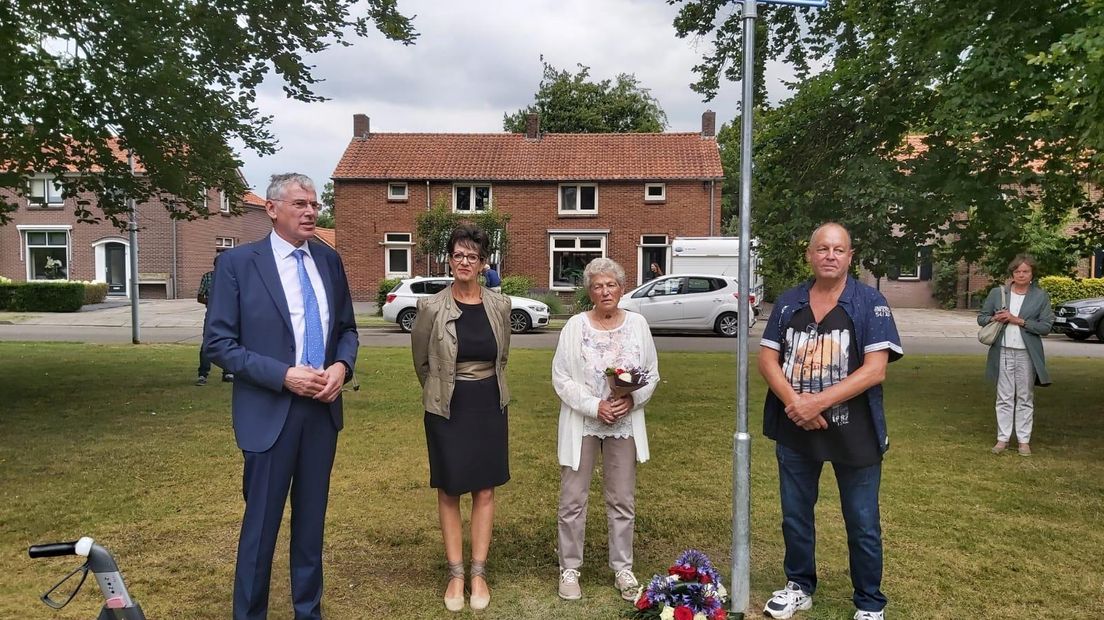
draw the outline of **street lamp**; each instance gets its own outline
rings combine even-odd
[[[746,312],[739,312],[738,318],[737,427],[734,435],[733,458],[733,526],[731,556],[731,569],[730,610],[735,617],[742,619],[750,601],[750,449],[751,437],[748,431],[748,398],[749,318]],[[757,16],[757,0],[742,0],[744,45],[741,115],[742,130],[741,151],[741,189],[738,278],[740,300],[750,299],[750,231],[754,73],[754,23]],[[765,4],[788,5],[802,7],[824,7],[828,0],[759,0]]]

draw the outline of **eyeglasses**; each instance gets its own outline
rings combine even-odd
[[[298,200],[291,201],[280,199],[270,199],[274,202],[283,202],[291,204],[296,210],[303,211],[307,210],[308,208],[316,211],[320,209],[320,203],[316,201],[309,201],[300,199]]]
[[[607,283],[603,284],[599,283],[600,284],[594,284],[590,286],[590,290],[596,293],[607,291],[613,292],[620,288],[620,284],[616,283]]]
[[[467,254],[458,252],[451,255],[452,260],[459,264],[464,263],[475,264],[481,261],[481,256],[477,254]]]

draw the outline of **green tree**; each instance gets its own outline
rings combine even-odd
[[[764,110],[755,121],[767,126],[755,136],[756,172],[754,225],[775,224],[835,219],[855,227],[856,244],[867,267],[888,264],[923,243],[947,246],[949,258],[976,262],[986,254],[1007,255],[1026,249],[1035,227],[1053,228],[1074,212],[1084,224],[1073,240],[1057,240],[1066,253],[1098,243],[1104,233],[1101,199],[1094,199],[1087,189],[1102,182],[1102,80],[1092,78],[1104,74],[1103,0],[1064,0],[1045,6],[989,0],[966,3],[949,0],[837,0],[821,11],[770,6],[761,11],[762,47],[769,57],[791,61],[799,75],[792,98],[773,110]],[[698,91],[711,98],[721,77],[739,77],[741,20],[723,0],[683,0],[676,26],[681,36],[715,33],[715,45],[698,67]],[[872,253],[863,245],[878,244]]]
[[[308,103],[324,99],[312,91],[317,81],[304,57],[367,34],[373,25],[388,38],[410,44],[417,36],[409,19],[398,12],[395,0],[340,1],[278,4],[256,0],[232,0],[220,4],[186,0],[23,0],[0,2],[0,128],[0,187],[27,192],[26,175],[31,172],[50,174],[61,180],[65,197],[93,191],[100,214],[93,211],[92,201],[80,200],[75,211],[81,220],[107,219],[120,226],[125,217],[124,196],[161,198],[174,218],[191,218],[204,215],[200,196],[204,187],[217,187],[236,197],[247,189],[238,172],[241,163],[229,143],[235,140],[261,155],[274,153],[276,141],[256,103],[257,89],[270,71],[280,76],[286,97]],[[146,173],[135,178],[119,154],[132,152]],[[0,223],[6,223],[15,205],[0,201]],[[63,176],[71,170],[97,172],[78,176]]]
[[[490,205],[486,210],[472,214],[453,212],[448,198],[442,197],[435,201],[433,208],[421,212],[416,216],[415,229],[415,242],[417,251],[430,261],[430,269],[432,273],[442,274],[446,272],[445,266],[447,262],[447,243],[454,228],[462,222],[469,222],[478,226],[488,234],[491,243],[490,252],[504,258],[509,248],[509,238],[507,226],[510,216]]]
[[[334,186],[332,181],[328,181],[325,185],[321,193],[320,201],[322,206],[316,221],[316,225],[326,228],[335,228],[334,195]]]
[[[526,118],[529,113],[539,113],[542,131],[553,133],[607,133],[662,132],[667,124],[666,116],[659,103],[639,82],[633,74],[620,74],[613,80],[590,81],[589,67],[579,64],[577,73],[558,69],[545,62],[543,76],[534,98],[534,103],[512,114],[504,114],[503,126],[505,131],[520,133],[526,132]]]

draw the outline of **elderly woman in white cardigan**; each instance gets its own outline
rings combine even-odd
[[[659,379],[656,349],[645,318],[617,307],[624,290],[625,272],[615,261],[601,257],[590,262],[584,270],[584,282],[594,309],[573,316],[562,329],[553,362],[552,380],[561,402],[558,433],[558,452],[561,469],[561,488],[558,511],[559,597],[571,601],[582,597],[579,580],[583,557],[584,536],[590,481],[600,452],[608,526],[609,567],[614,571],[614,586],[625,600],[634,600],[640,585],[632,572],[635,507],[636,463],[649,460],[644,407],[652,395]],[[624,397],[612,399],[604,372],[606,368],[639,368],[647,373],[647,385]]]

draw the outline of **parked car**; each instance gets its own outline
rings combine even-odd
[[[741,307],[750,310],[749,303],[739,304],[737,279],[733,277],[707,274],[679,274],[658,277],[629,292],[620,300],[619,307],[643,315],[653,330],[696,331],[713,331],[725,337],[734,337],[738,335],[738,315]],[[756,318],[754,312],[748,311],[749,325],[754,325]]]
[[[403,332],[408,332],[412,329],[417,313],[416,305],[418,298],[430,296],[442,290],[452,282],[452,277],[417,277],[402,280],[387,296],[382,309],[382,314],[385,320],[397,323]],[[547,326],[550,315],[548,306],[540,301],[522,297],[510,296],[512,309],[510,319],[512,333],[524,333],[534,328]]]
[[[1058,306],[1055,312],[1055,320],[1051,331],[1062,333],[1075,340],[1085,340],[1095,334],[1099,340],[1104,341],[1104,301],[1104,297],[1098,297],[1068,301]]]

